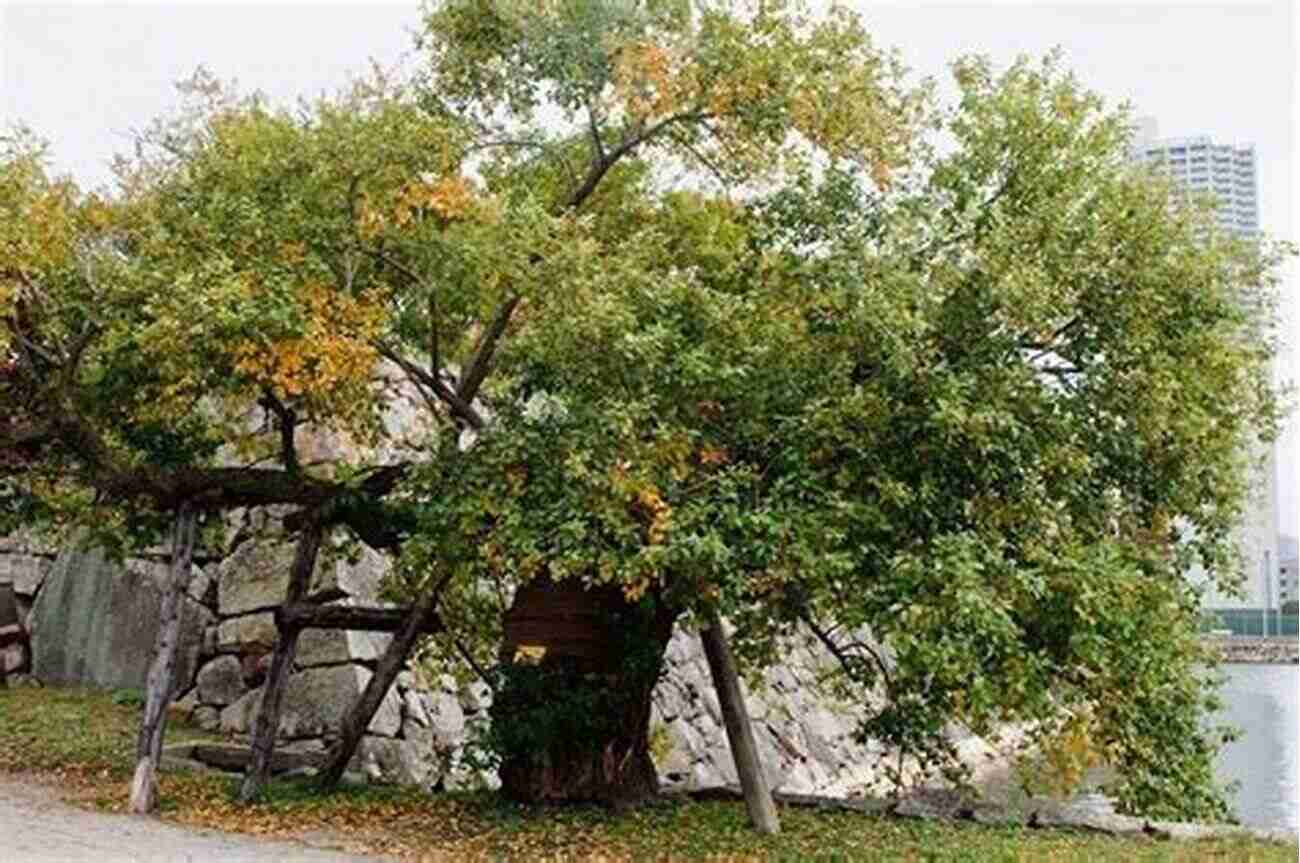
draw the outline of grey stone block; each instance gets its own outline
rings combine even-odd
[[[197,698],[204,704],[223,707],[234,702],[244,695],[247,689],[244,683],[241,661],[232,656],[220,656],[206,663],[198,673],[196,683]]]
[[[371,677],[369,670],[353,665],[307,669],[291,676],[283,697],[278,735],[283,738],[294,739],[338,733],[342,720]],[[248,734],[251,729],[259,709],[264,686],[247,693],[221,712],[221,730],[229,733]],[[390,689],[381,703],[369,727],[372,733],[388,736],[397,735],[401,724],[400,706],[395,692]]]
[[[300,634],[295,661],[301,666],[332,664],[351,661],[376,661],[382,656],[392,639],[391,634],[374,632],[337,630],[307,629]]]
[[[219,612],[224,617],[276,606],[283,602],[295,548],[291,543],[260,542],[248,541],[240,544],[233,554],[223,560],[219,567]],[[318,561],[308,593],[312,593],[331,588],[342,590],[350,596],[372,601],[377,595],[380,582],[388,566],[384,556],[364,547],[355,564],[343,559]]]
[[[2,552],[0,556],[0,582],[9,581],[13,583],[14,591],[17,595],[31,598],[36,594],[53,566],[53,560],[47,557],[20,553]]]
[[[138,561],[124,567],[108,562],[100,549],[64,551],[57,559],[31,611],[33,674],[44,682],[140,689],[144,687],[157,636],[161,595],[156,583],[158,565]],[[211,613],[188,600],[183,613],[176,679],[182,689],[188,688],[197,664],[204,627],[211,621]]]
[[[437,780],[436,760],[431,747],[422,746],[419,740],[394,739],[367,735],[361,741],[358,754],[364,770],[377,781],[409,785],[426,786]]]
[[[465,738],[466,715],[459,700],[450,693],[443,692],[433,695],[425,695],[421,697],[433,736],[435,745],[444,750],[449,750],[461,744]]]
[[[263,612],[226,618],[219,624],[217,634],[217,649],[223,651],[232,651],[244,646],[256,645],[268,651],[273,647],[277,634],[273,613]]]

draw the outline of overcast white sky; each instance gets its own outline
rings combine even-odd
[[[410,30],[419,22],[417,3],[327,4],[17,4],[0,0],[0,122],[23,121],[52,143],[55,165],[91,187],[108,181],[107,161],[114,151],[128,149],[130,134],[174,103],[173,83],[202,63],[218,75],[281,100],[332,90],[373,58],[387,67],[411,50]],[[1257,145],[1262,224],[1273,235],[1297,238],[1294,210],[1297,185],[1297,22],[1291,0],[1264,2],[1096,2],[1053,5],[1021,2],[856,2],[880,45],[897,47],[917,73],[944,79],[946,64],[961,53],[980,51],[1005,64],[1020,53],[1041,54],[1059,44],[1082,81],[1114,102],[1129,101],[1141,113],[1156,117],[1162,135],[1202,134]],[[1279,449],[1279,526],[1284,533],[1300,534],[1300,418],[1293,417]],[[1293,265],[1283,309],[1290,343],[1278,366],[1282,378],[1300,380],[1300,299]]]

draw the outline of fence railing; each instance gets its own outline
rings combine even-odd
[[[1275,609],[1266,611],[1262,608],[1246,608],[1242,609],[1211,609],[1206,612],[1207,619],[1204,628],[1207,632],[1235,636],[1253,636],[1258,637],[1273,636],[1286,637],[1300,635],[1300,616],[1296,613],[1284,613]]]

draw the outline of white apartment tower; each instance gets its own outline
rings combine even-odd
[[[1168,174],[1174,179],[1179,190],[1189,193],[1212,193],[1218,198],[1217,219],[1219,227],[1243,237],[1257,236],[1260,232],[1255,148],[1253,144],[1237,145],[1216,142],[1207,136],[1156,139],[1154,119],[1144,118],[1139,121],[1133,146],[1136,158]]]
[[[1212,193],[1217,199],[1216,217],[1219,228],[1246,239],[1260,236],[1257,166],[1254,145],[1217,142],[1208,136],[1157,138],[1155,119],[1143,117],[1136,122],[1131,147],[1132,158],[1170,176],[1182,195]],[[1229,609],[1279,607],[1279,586],[1275,581],[1279,563],[1276,447],[1265,453],[1258,453],[1264,463],[1252,478],[1251,500],[1235,537],[1243,553],[1245,584],[1242,598],[1213,593],[1206,597],[1206,607]]]

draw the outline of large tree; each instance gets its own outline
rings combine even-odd
[[[1050,61],[994,72],[980,59],[957,62],[958,103],[939,107],[842,11],[811,18],[794,3],[445,2],[428,10],[428,64],[415,88],[378,83],[290,112],[215,97],[124,167],[121,194],[106,202],[46,178],[34,153],[13,147],[4,164],[0,240],[13,250],[0,277],[0,310],[8,324],[5,395],[17,405],[2,428],[9,512],[107,511],[106,525],[176,511],[178,539],[191,509],[293,503],[308,546],[323,521],[343,521],[369,543],[402,547],[392,589],[431,614],[430,583],[442,586],[436,656],[468,664],[497,685],[489,747],[510,793],[524,798],[636,800],[656,787],[648,743],[649,696],[674,622],[728,617],[749,670],[780,662],[782,639],[800,631],[822,642],[842,671],[834,685],[863,705],[862,734],[897,748],[901,765],[957,772],[951,733],[1026,722],[1038,743],[1080,742],[1116,767],[1126,808],[1205,816],[1223,811],[1210,776],[1214,739],[1200,724],[1213,690],[1195,635],[1198,593],[1180,574],[1194,556],[1225,585],[1237,571],[1230,544],[1253,442],[1274,433],[1268,308],[1278,250],[1216,235],[1205,207],[1176,207],[1167,187],[1127,164],[1125,123]],[[385,445],[383,360],[423,401],[427,434],[397,455]],[[345,464],[302,464],[293,431],[305,422],[348,437]],[[377,673],[352,724],[388,685]],[[250,408],[274,419],[250,436]]]
[[[1211,772],[1216,736],[1201,723],[1213,702],[1212,672],[1196,638],[1199,592],[1182,574],[1195,557],[1224,585],[1240,577],[1230,533],[1241,513],[1251,457],[1277,428],[1268,365],[1275,338],[1269,314],[1279,248],[1236,240],[1211,229],[1209,202],[1180,208],[1165,184],[1129,164],[1125,115],[1108,110],[1050,59],[996,73],[978,58],[955,63],[958,103],[930,116],[940,132],[932,148],[912,137],[915,102],[886,75],[851,17],[807,27],[779,3],[756,10],[752,20],[701,13],[637,18],[677,7],[562,4],[508,12],[471,3],[447,5],[431,17],[436,95],[488,121],[506,114],[524,126],[502,140],[531,150],[528,191],[595,187],[574,225],[588,249],[567,282],[533,286],[518,306],[496,358],[491,428],[465,460],[418,469],[422,516],[409,555],[457,568],[447,616],[488,633],[484,664],[507,638],[491,744],[503,761],[507,791],[526,797],[612,796],[645,788],[645,707],[663,646],[662,616],[726,614],[752,669],[780,662],[782,637],[809,631],[840,663],[840,690],[863,703],[862,735],[897,747],[900,766],[962,777],[953,732],[991,733],[1020,722],[1043,747],[1073,747],[1116,767],[1115,793],[1126,809],[1205,816],[1224,812]],[[568,606],[517,590],[537,584],[587,584],[614,631],[589,635],[623,651],[622,672],[591,663],[556,639],[523,624]],[[545,96],[575,128],[562,140],[529,114]],[[858,85],[859,98],[834,100],[838,74]],[[491,189],[512,190],[518,170],[493,172]],[[639,141],[633,157],[607,166],[620,141]],[[733,118],[712,117],[711,105],[744,106]],[[624,36],[630,20],[641,28],[631,51]]]

